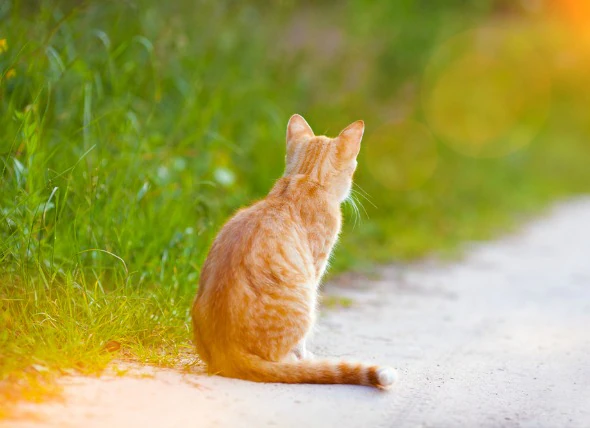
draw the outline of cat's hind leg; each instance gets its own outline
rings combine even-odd
[[[307,340],[303,339],[296,345],[292,352],[298,360],[302,360],[305,359],[309,360],[314,358],[314,354],[307,350],[306,345],[306,341]]]

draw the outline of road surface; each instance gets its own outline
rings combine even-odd
[[[326,286],[326,294],[352,300],[351,308],[325,309],[310,349],[317,354],[388,364],[398,369],[399,380],[387,393],[359,386],[258,384],[235,380],[181,373],[170,370],[139,368],[139,373],[150,372],[153,376],[138,376],[64,379],[64,403],[21,404],[38,416],[34,419],[5,422],[10,427],[336,427],[590,427],[590,199],[565,203],[513,235],[494,242],[469,246],[465,257],[457,262],[424,261],[413,265],[394,265],[380,269],[380,279],[346,276]]]

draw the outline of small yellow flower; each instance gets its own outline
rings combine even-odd
[[[6,72],[5,76],[7,80],[12,78],[16,76],[16,72],[14,68],[10,69]]]
[[[7,51],[8,47],[8,45],[6,39],[0,39],[0,53]]]

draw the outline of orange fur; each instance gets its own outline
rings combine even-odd
[[[199,289],[192,310],[196,349],[207,365],[209,373],[261,382],[306,383],[345,383],[386,387],[392,382],[394,373],[391,369],[355,363],[311,359],[305,348],[305,339],[315,323],[318,287],[341,228],[341,203],[348,197],[364,127],[363,121],[354,122],[334,139],[315,135],[302,116],[294,115],[289,122],[287,132],[287,153],[285,174],[276,183],[266,198],[240,211],[226,223],[213,243],[201,273]]]

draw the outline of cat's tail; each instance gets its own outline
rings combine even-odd
[[[363,385],[386,389],[392,385],[397,376],[396,371],[389,367],[382,367],[360,363],[328,360],[303,360],[284,362],[274,362],[265,360],[255,355],[246,355],[241,358],[240,371],[234,376],[247,380],[259,382],[294,383],[333,384],[348,384]]]

